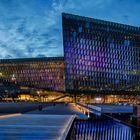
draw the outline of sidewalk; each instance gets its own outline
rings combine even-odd
[[[55,106],[51,105],[53,106],[49,106],[42,109],[42,111],[36,110],[25,113],[28,114],[42,114],[47,115],[45,114],[50,115],[77,115],[78,118],[83,119],[87,119],[87,116],[81,112],[80,111],[76,106],[72,103],[65,105],[67,104],[62,104],[56,103]]]

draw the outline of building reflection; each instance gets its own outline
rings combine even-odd
[[[99,120],[77,120],[74,125],[73,130],[72,136],[74,140],[80,140],[78,139],[88,140],[92,139],[93,140],[137,140],[137,139],[140,134],[140,132],[132,128],[125,125],[124,125],[112,120],[107,120],[103,121]]]

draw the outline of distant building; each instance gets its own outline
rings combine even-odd
[[[102,92],[118,94],[118,92],[123,91],[124,93],[129,92],[136,91],[134,92],[139,93],[140,89],[140,28],[138,27],[131,26],[112,22],[90,18],[70,14],[62,13],[63,33],[64,57],[65,64],[66,90],[68,92],[79,92],[88,93],[97,92],[102,93]]]
[[[0,60],[0,82],[3,83],[13,83],[16,85],[21,86],[19,87],[26,86],[36,88],[49,90],[52,91],[64,91],[65,88],[64,83],[64,62],[63,57],[59,57],[53,58],[34,58],[16,59],[4,59]]]

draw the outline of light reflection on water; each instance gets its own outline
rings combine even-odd
[[[73,131],[72,136],[74,140],[137,140],[139,135],[140,135],[140,132],[137,131],[125,125],[124,125],[112,120],[101,121],[81,120],[77,120],[74,125],[74,127]]]

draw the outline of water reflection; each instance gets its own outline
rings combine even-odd
[[[112,120],[107,120],[103,121],[99,120],[77,120],[74,125],[74,127],[72,135],[73,140],[137,140],[139,137],[140,133],[138,131],[131,128],[125,125],[124,125]]]

